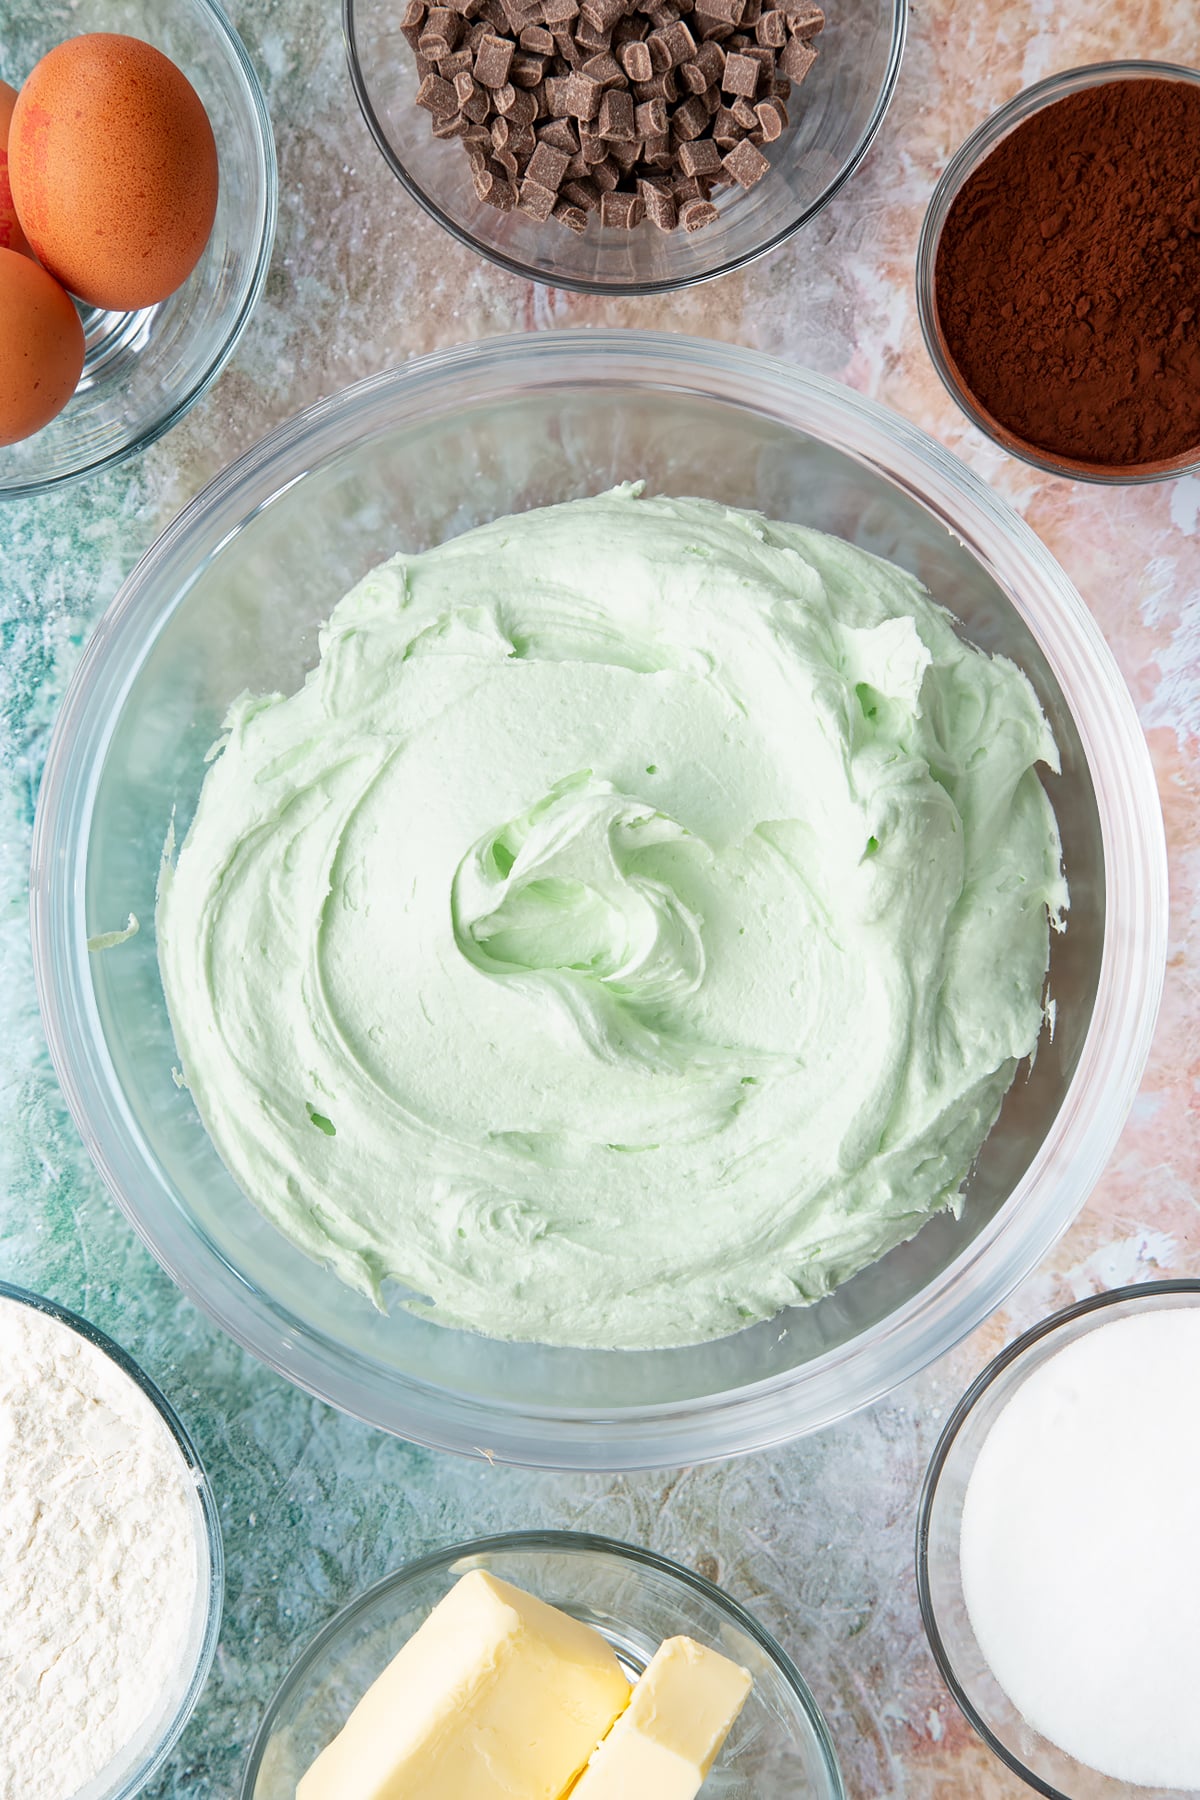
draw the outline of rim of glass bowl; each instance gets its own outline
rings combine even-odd
[[[959,374],[941,328],[936,301],[936,258],[941,235],[950,211],[964,185],[1010,132],[1046,107],[1070,95],[1116,81],[1134,79],[1170,79],[1200,86],[1200,69],[1154,60],[1118,60],[1081,66],[1050,75],[1020,92],[977,126],[951,158],[935,188],[923,220],[916,256],[916,291],[918,318],[926,350],[945,388],[972,424],[1003,451],[1044,473],[1100,485],[1140,485],[1200,471],[1200,426],[1196,448],[1175,458],[1120,468],[1052,455],[1016,436],[983,408]]]
[[[780,247],[823,209],[857,170],[880,129],[894,95],[907,37],[910,0],[892,0],[892,35],[887,66],[869,121],[842,168],[836,173],[820,194],[789,223],[758,246],[704,271],[655,280],[608,282],[557,273],[551,282],[537,264],[513,257],[483,242],[444,211],[420,185],[397,154],[371,102],[360,58],[355,21],[355,0],[342,0],[343,35],[352,85],[365,122],[376,145],[390,169],[422,209],[461,244],[488,261],[521,278],[575,292],[622,298],[675,292],[713,280],[751,264]]]
[[[1045,1800],[1074,1800],[1071,1796],[1036,1774],[996,1735],[965,1692],[942,1637],[930,1587],[929,1550],[930,1523],[940,1480],[958,1435],[991,1386],[1037,1346],[1088,1315],[1135,1301],[1181,1294],[1200,1295],[1200,1278],[1174,1278],[1125,1286],[1088,1297],[1053,1314],[1020,1335],[985,1367],[958,1401],[938,1441],[925,1474],[918,1506],[916,1537],[916,1585],[923,1627],[938,1669],[956,1705],[990,1751]]]
[[[203,1635],[193,1670],[175,1713],[142,1764],[119,1786],[104,1795],[103,1800],[132,1800],[160,1769],[177,1742],[194,1711],[212,1667],[221,1625],[224,1587],[224,1552],[219,1517],[211,1483],[190,1435],[165,1395],[120,1344],[86,1318],[41,1294],[0,1279],[0,1296],[39,1311],[63,1324],[101,1352],[140,1388],[165,1424],[180,1453],[194,1485],[203,1520],[209,1571]]]
[[[745,349],[671,334],[621,330],[580,330],[516,335],[426,355],[320,402],[276,430],[219,476],[177,516],[131,574],[94,631],[67,691],[49,748],[34,828],[30,899],[35,975],[50,1052],[75,1122],[107,1185],[143,1240],[184,1291],[240,1343],[290,1380],[355,1416],[436,1449],[489,1453],[524,1466],[610,1470],[675,1466],[763,1449],[829,1423],[877,1399],[971,1332],[1039,1262],[1077,1214],[1115,1146],[1149,1051],[1165,966],[1167,913],[1166,855],[1161,810],[1148,750],[1128,693],[1102,634],[1069,581],[1031,529],[974,474],[919,429],[839,384]],[[749,409],[830,443],[914,496],[991,571],[1006,593],[1022,592],[1021,609],[1072,708],[1097,789],[1108,895],[1101,968],[1093,1015],[1069,1091],[1036,1157],[1004,1205],[938,1279],[869,1331],[791,1371],[718,1394],[599,1413],[480,1400],[363,1363],[253,1287],[164,1195],[157,1169],[129,1124],[100,1026],[87,966],[83,875],[97,775],[118,710],[155,638],[202,568],[254,515],[321,461],[375,430],[436,415],[464,397],[476,405],[546,390],[616,385],[701,397]]]
[[[263,214],[253,274],[238,312],[219,348],[187,391],[169,411],[128,442],[80,466],[42,477],[0,482],[0,500],[32,498],[112,468],[144,452],[176,426],[213,385],[236,348],[262,293],[270,265],[276,229],[278,200],[278,169],[272,128],[263,90],[244,43],[218,0],[195,0],[227,39],[243,81],[244,94],[255,123],[263,197]]]
[[[725,1591],[687,1567],[641,1546],[591,1533],[531,1530],[497,1534],[452,1545],[408,1563],[376,1582],[341,1608],[315,1635],[291,1665],[268,1704],[248,1754],[240,1792],[242,1800],[254,1800],[254,1787],[279,1713],[295,1689],[334,1641],[381,1597],[435,1571],[452,1569],[456,1562],[469,1557],[519,1552],[554,1554],[584,1552],[646,1567],[697,1593],[758,1644],[796,1695],[823,1758],[835,1800],[845,1800],[846,1791],[830,1730],[808,1684],[789,1655],[760,1622]]]

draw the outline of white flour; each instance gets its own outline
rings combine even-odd
[[[961,1525],[963,1595],[980,1648],[997,1681],[1029,1724],[1078,1760],[1129,1786],[1200,1788],[1200,1308],[1149,1311],[1100,1325],[1053,1356],[1017,1390],[989,1430],[968,1483]]]
[[[99,1350],[53,1318],[0,1296],[0,1706],[0,1800],[67,1800],[155,1724],[179,1691],[181,1664],[193,1623],[199,1566],[197,1509],[186,1465],[168,1430],[147,1397]]]

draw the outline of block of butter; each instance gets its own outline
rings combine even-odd
[[[297,1785],[298,1800],[560,1800],[629,1699],[629,1684],[613,1651],[601,1635],[561,1611],[482,1571],[471,1571],[457,1583],[367,1691],[336,1738],[320,1754]]]
[[[570,1795],[570,1800],[695,1800],[753,1684],[749,1672],[717,1652],[682,1636],[663,1642],[636,1685],[630,1703],[596,1751]]]

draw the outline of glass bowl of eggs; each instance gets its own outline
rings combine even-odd
[[[277,179],[271,128],[261,87],[243,45],[216,0],[86,0],[78,8],[42,0],[15,0],[6,9],[0,53],[0,359],[0,498],[39,493],[123,460],[163,435],[209,387],[231,355],[263,287],[274,237]]]

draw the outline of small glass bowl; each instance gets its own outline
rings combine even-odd
[[[214,228],[197,267],[180,289],[158,305],[127,314],[78,305],[86,335],[85,364],[76,392],[62,413],[35,436],[0,450],[0,499],[36,494],[118,463],[146,448],[172,427],[207,390],[232,354],[264,285],[274,237],[277,193],[276,159],[265,99],[247,53],[217,0],[81,0],[77,7],[48,6],[45,0],[7,0],[0,43],[0,75],[18,87],[38,60],[57,43],[79,33],[105,31],[141,38],[158,48],[183,70],[206,108],[218,146],[220,187]]]
[[[45,1297],[0,1280],[0,1299],[23,1304],[61,1323],[104,1354],[151,1402],[178,1448],[190,1488],[195,1494],[195,1540],[200,1560],[197,1574],[195,1614],[174,1689],[146,1728],[76,1796],[76,1800],[133,1800],[159,1771],[181,1735],[196,1706],[211,1669],[220,1629],[224,1580],[224,1554],[217,1508],[207,1475],[187,1431],[163,1394],[120,1345],[85,1319]]]
[[[736,269],[779,246],[819,212],[858,166],[883,121],[899,72],[907,26],[908,0],[838,0],[818,41],[818,59],[792,106],[795,121],[769,152],[773,168],[751,190],[725,189],[713,196],[721,217],[699,232],[663,232],[645,222],[632,231],[601,228],[594,215],[580,237],[555,219],[540,224],[519,210],[503,213],[477,200],[463,145],[433,138],[430,115],[414,104],[418,83],[413,55],[399,28],[404,0],[343,0],[343,21],[351,78],[368,127],[389,166],[417,202],[459,241],[517,276],[561,288],[614,295],[652,294],[680,289]]]
[[[648,1550],[604,1538],[568,1532],[521,1532],[485,1538],[436,1552],[391,1574],[346,1606],[320,1631],[289,1672],[265,1713],[247,1761],[240,1800],[293,1800],[300,1776],[343,1725],[356,1702],[464,1573],[479,1568],[537,1595],[596,1629],[611,1643],[631,1679],[636,1679],[664,1638],[682,1633],[716,1649],[751,1671],[755,1684],[704,1790],[724,1800],[765,1800],[765,1796],[805,1796],[805,1800],[846,1800],[831,1736],[809,1688],[785,1652],[740,1605],[703,1578]]]
[[[1197,1800],[1194,1790],[1131,1787],[1088,1767],[1057,1747],[1027,1723],[989,1670],[969,1619],[961,1580],[960,1538],[964,1499],[978,1456],[994,1424],[1018,1388],[1056,1354],[1091,1331],[1125,1317],[1166,1308],[1200,1307],[1200,1279],[1174,1279],[1124,1287],[1085,1300],[1053,1315],[1014,1341],[976,1378],[951,1415],[930,1462],[919,1503],[916,1554],[918,1596],[926,1635],[945,1683],[970,1724],[996,1756],[1046,1800],[1128,1800],[1133,1791],[1143,1800]]]
[[[1095,64],[1052,75],[1024,90],[984,121],[966,140],[948,164],[935,189],[923,222],[916,258],[916,290],[918,314],[926,349],[946,389],[974,425],[997,446],[1025,463],[1051,475],[1104,485],[1134,485],[1169,479],[1200,470],[1200,445],[1172,459],[1117,467],[1057,456],[1016,436],[984,408],[962,378],[947,345],[937,311],[936,264],[941,233],[960,191],[1006,136],[1042,110],[1071,95],[1118,81],[1161,79],[1200,85],[1199,70],[1164,62],[1133,60]]]

